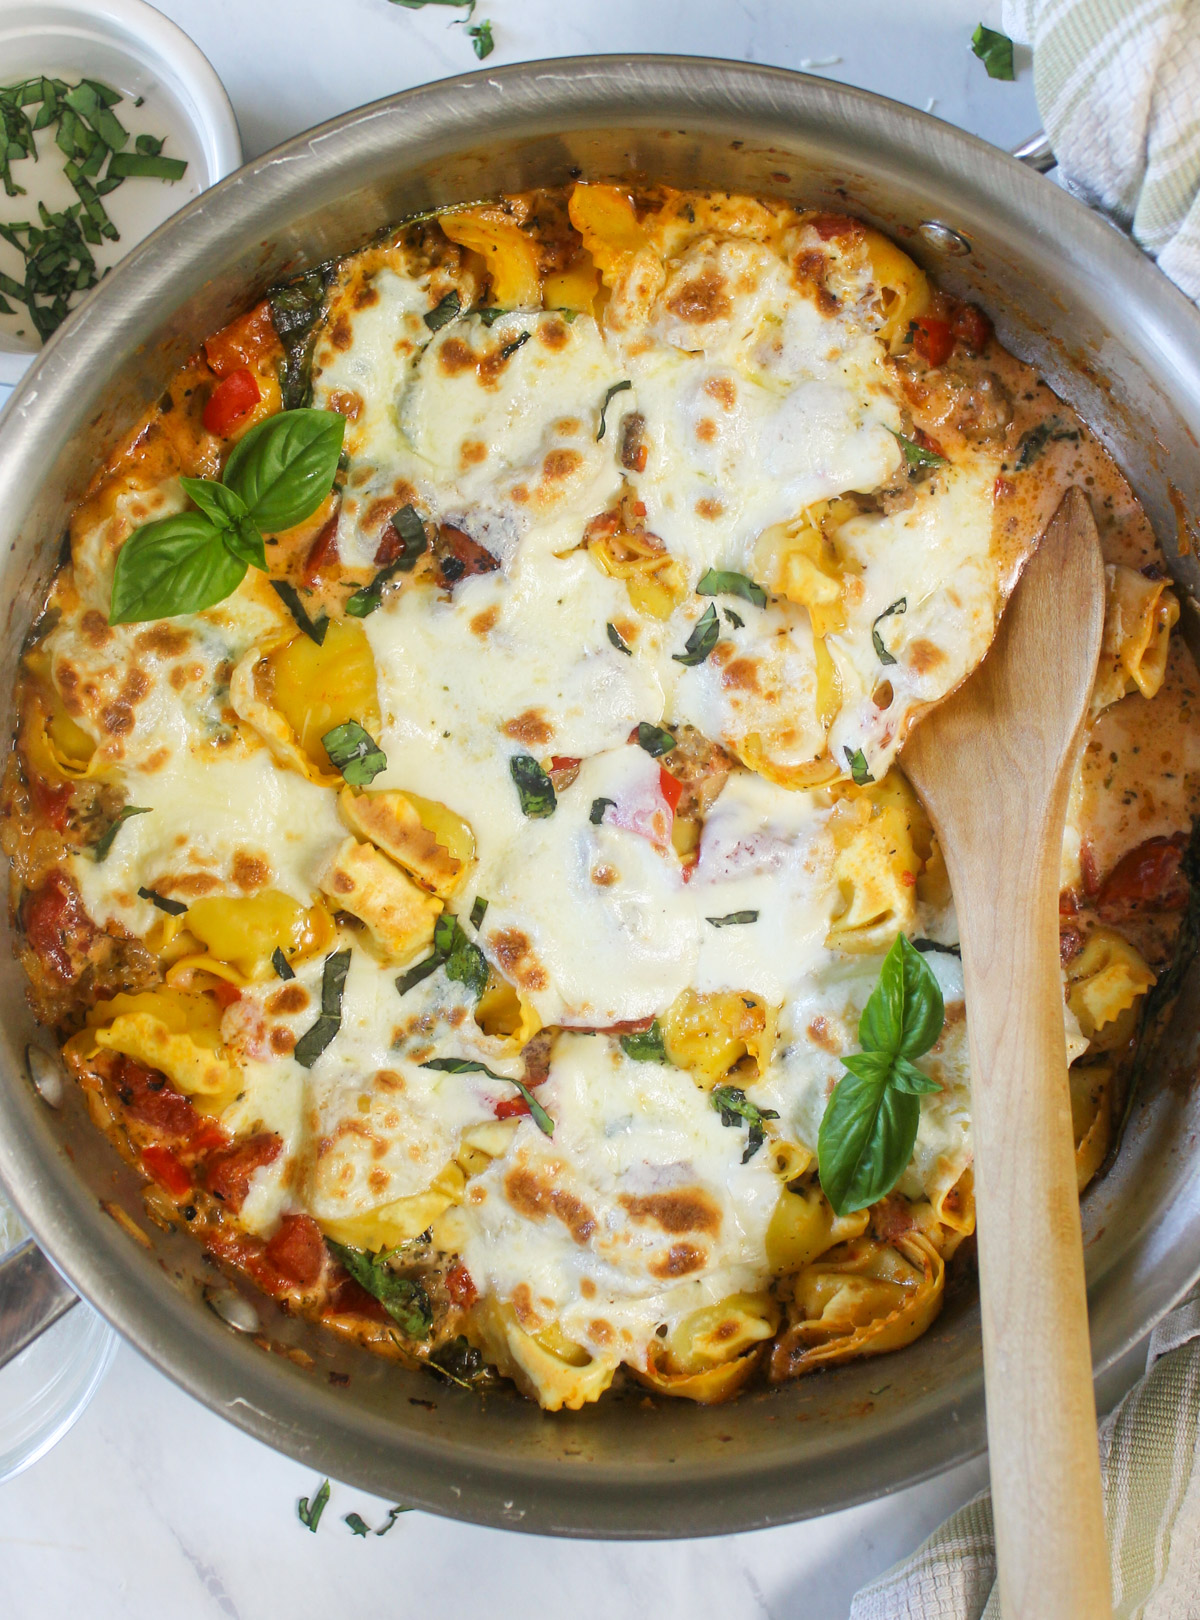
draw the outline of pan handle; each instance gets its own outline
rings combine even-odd
[[[1,1369],[78,1302],[78,1297],[30,1238],[24,1240],[0,1259],[0,1365]]]
[[[1047,135],[1042,130],[1012,149],[1011,155],[1037,172],[1044,174],[1058,165]]]

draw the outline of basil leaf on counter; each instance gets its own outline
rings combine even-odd
[[[167,898],[154,889],[147,887],[139,887],[137,892],[139,897],[151,902],[158,909],[171,916],[179,916],[185,914],[188,909],[187,904]]]
[[[271,960],[274,971],[279,978],[285,981],[295,979],[295,974],[281,947],[276,947],[272,954]]]
[[[306,1068],[311,1068],[340,1030],[343,993],[351,957],[350,948],[328,955],[323,964],[321,1013],[317,1020],[297,1042],[293,1052],[294,1059]]]
[[[481,1073],[493,1080],[515,1086],[528,1105],[535,1124],[546,1136],[554,1136],[554,1121],[529,1088],[519,1080],[497,1074],[478,1061],[463,1059],[446,1058],[429,1060],[421,1064],[421,1067],[452,1074]]]
[[[659,1020],[656,1018],[647,1030],[633,1032],[620,1036],[619,1043],[626,1055],[634,1060],[664,1064],[669,1062]]]
[[[330,1498],[331,1490],[329,1479],[325,1479],[310,1500],[308,1497],[300,1498],[297,1503],[297,1514],[300,1521],[311,1532],[315,1533],[325,1508]]]
[[[759,918],[759,911],[748,909],[734,912],[720,917],[706,917],[706,921],[713,926],[718,928],[733,925],[745,925],[754,923]]]
[[[973,54],[982,61],[989,77],[998,80],[1011,81],[1015,79],[1013,41],[1006,35],[980,23],[973,34],[971,46]]]
[[[848,745],[843,749],[850,769],[852,779],[856,785],[863,786],[876,781],[871,773],[865,755],[861,749],[852,749]]]
[[[547,774],[531,755],[517,755],[510,759],[510,772],[517,789],[523,814],[532,819],[541,819],[553,814],[557,806],[557,798],[553,784]]]
[[[624,640],[615,626],[612,622],[607,622],[606,627],[607,638],[614,648],[628,656],[632,656],[632,650]]]
[[[225,465],[222,482],[244,501],[249,519],[261,533],[276,533],[293,527],[314,513],[332,489],[345,434],[345,418],[336,412],[302,408],[277,414],[255,425],[234,446]]]
[[[868,1207],[891,1191],[911,1160],[920,1118],[920,1094],[941,1090],[940,1085],[917,1067],[914,1060],[929,1051],[939,1038],[944,1022],[944,1000],[935,976],[914,946],[901,933],[886,956],[877,985],[866,1004],[859,1025],[860,1052],[841,1059],[846,1072],[835,1087],[824,1114],[818,1136],[818,1160],[821,1185],[835,1212],[841,1216]]]
[[[709,568],[696,585],[696,594],[710,596],[731,594],[741,597],[756,607],[763,608],[767,602],[767,592],[763,587],[748,577],[738,572]]]
[[[93,857],[97,863],[103,862],[110,852],[118,831],[125,821],[135,816],[150,813],[149,807],[126,805],[119,812],[93,847]]]
[[[430,310],[424,314],[423,321],[432,334],[457,318],[461,312],[462,304],[458,290],[452,289]],[[393,0],[393,3],[405,3],[405,0]]]
[[[370,1528],[357,1512],[353,1511],[343,1517],[343,1521],[350,1529],[353,1534],[365,1538],[371,1533]]]
[[[297,590],[289,581],[271,579],[270,584],[287,608],[299,628],[313,641],[319,646],[323,644],[329,623],[328,617],[323,613],[314,621],[307,612]]]
[[[891,604],[873,621],[871,634],[875,650],[881,664],[894,665],[897,661],[884,644],[878,629],[879,624],[886,618],[890,616],[904,614],[907,606],[906,597],[902,597]]]
[[[380,1303],[409,1339],[427,1339],[433,1324],[433,1313],[427,1293],[419,1282],[394,1272],[381,1255],[347,1246],[325,1237],[326,1246],[352,1278]]]
[[[336,726],[322,736],[322,742],[332,765],[342,774],[344,780],[351,786],[366,787],[388,766],[386,756],[368,732],[356,720],[348,720]]]
[[[696,623],[685,644],[685,653],[671,655],[673,659],[686,667],[693,667],[703,663],[711,655],[719,637],[720,629],[715,606],[711,602],[701,617]]]
[[[664,728],[643,721],[638,723],[636,730],[636,740],[638,745],[653,757],[658,758],[673,750],[676,746],[676,740],[672,733]]]
[[[234,555],[226,546],[222,531],[206,515],[194,510],[144,524],[132,533],[119,550],[114,571],[109,616],[109,624],[138,623],[202,610],[224,600],[238,587],[247,570],[246,559]]]
[[[610,386],[606,392],[603,400],[599,417],[599,427],[596,437],[596,442],[602,441],[606,433],[606,414],[608,406],[615,395],[621,392],[632,389],[633,385],[631,380],[622,380]]]
[[[719,1111],[723,1126],[737,1127],[744,1122],[748,1127],[748,1140],[740,1163],[745,1164],[759,1151],[765,1139],[764,1122],[780,1118],[778,1111],[768,1108],[760,1108],[748,1100],[743,1089],[729,1085],[717,1085],[711,1094],[712,1105]]]
[[[615,805],[616,801],[606,797],[598,797],[593,800],[589,814],[589,820],[594,826],[602,823],[605,809],[609,806]]]
[[[465,31],[467,35],[471,40],[474,53],[479,60],[484,60],[494,51],[494,40],[491,19],[484,19],[480,23],[467,25]]]

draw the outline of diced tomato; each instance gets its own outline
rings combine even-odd
[[[344,1272],[336,1281],[331,1289],[324,1314],[346,1314],[358,1316],[379,1322],[386,1322],[390,1320],[384,1307],[358,1283]]]
[[[160,1131],[178,1137],[190,1137],[200,1124],[200,1117],[191,1102],[172,1086],[165,1075],[128,1057],[122,1056],[117,1059],[113,1077],[118,1097],[126,1111],[131,1117]]]
[[[251,411],[261,398],[260,388],[254,374],[246,368],[230,372],[218,383],[205,405],[202,418],[204,427],[208,432],[221,437],[227,436],[236,423]]]
[[[39,820],[60,832],[66,829],[74,789],[72,783],[52,784],[33,774],[30,780],[30,794],[34,810]]]
[[[447,1291],[454,1303],[465,1309],[470,1307],[478,1297],[478,1291],[465,1265],[460,1261],[456,1261],[449,1269],[446,1276]]]
[[[271,316],[269,301],[264,300],[251,311],[232,322],[204,343],[206,363],[218,378],[224,378],[234,371],[254,366],[262,357],[278,345],[278,339]]]
[[[197,1115],[197,1126],[189,1133],[186,1146],[189,1152],[197,1157],[209,1154],[218,1149],[226,1147],[231,1141],[230,1133],[213,1118]]]
[[[450,585],[465,577],[497,570],[500,566],[500,561],[463,531],[451,525],[440,525],[437,547],[443,583]]]
[[[993,487],[993,500],[997,501],[1010,497],[1015,491],[1015,482],[1001,475],[995,479]]]
[[[1181,835],[1169,838],[1161,836],[1151,838],[1123,855],[1101,884],[1096,899],[1097,909],[1120,904],[1151,905],[1164,910],[1180,910],[1186,905],[1188,893],[1187,879],[1180,869],[1185,845]]]
[[[241,990],[235,985],[226,980],[214,977],[212,984],[208,987],[220,1006],[223,1010],[241,999]]]
[[[949,322],[932,316],[921,316],[913,320],[913,346],[916,352],[933,367],[941,366],[951,355],[954,345],[954,336]]]
[[[285,1276],[302,1287],[311,1287],[319,1280],[324,1264],[326,1251],[320,1228],[309,1215],[293,1213],[284,1215],[279,1227],[266,1246],[266,1256]]]
[[[564,771],[578,769],[581,763],[581,758],[570,756],[556,756],[551,756],[550,766],[552,771]]]
[[[523,1096],[518,1095],[514,1097],[500,1099],[493,1107],[494,1116],[498,1119],[507,1119],[532,1113],[529,1104]]]
[[[151,1143],[141,1149],[141,1161],[151,1177],[174,1198],[182,1198],[192,1189],[191,1175],[171,1149],[160,1144]]]
[[[914,427],[913,436],[914,440],[919,446],[935,455],[944,457],[944,451],[939,441],[919,427]]]
[[[338,547],[337,542],[338,520],[336,512],[321,529],[309,550],[304,566],[303,583],[310,588],[315,586],[323,572],[338,561]]]
[[[664,768],[660,766],[660,787],[662,794],[673,816],[683,791],[683,783],[672,775]]]
[[[250,1181],[257,1171],[277,1158],[283,1147],[282,1139],[274,1132],[260,1132],[208,1156],[201,1168],[202,1181],[209,1191],[228,1205],[235,1212],[239,1211],[248,1194]]]
[[[972,352],[978,352],[985,348],[992,335],[993,327],[990,318],[974,304],[964,303],[957,307],[950,323],[954,339]]]
[[[74,962],[85,957],[97,931],[83,910],[76,889],[64,878],[55,872],[43,887],[27,895],[22,906],[22,922],[28,942],[42,966],[65,983],[73,983],[81,970]]]

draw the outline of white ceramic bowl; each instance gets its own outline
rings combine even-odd
[[[226,92],[206,57],[179,27],[141,0],[0,0],[0,82],[11,83],[37,73],[94,77],[117,87],[131,100],[140,95],[169,110],[171,125],[182,133],[186,152],[175,143],[167,149],[189,158],[188,174],[171,191],[177,209],[240,165],[243,159],[237,123]],[[29,363],[36,346],[0,332],[0,386],[17,382]],[[144,233],[125,227],[119,247],[122,255],[138,243]],[[11,218],[14,200],[0,198],[6,216]],[[113,193],[113,216],[122,192]]]

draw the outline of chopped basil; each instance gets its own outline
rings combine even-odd
[[[297,1514],[300,1521],[310,1532],[316,1532],[322,1515],[330,1497],[331,1489],[329,1480],[325,1479],[310,1500],[308,1497],[300,1498],[297,1503]]]
[[[473,312],[489,329],[496,321],[513,312],[502,307],[496,306],[489,306],[477,309]]]
[[[335,273],[336,261],[328,261],[286,282],[271,287],[267,293],[272,322],[285,354],[285,361],[280,370],[280,381],[284,410],[307,406],[311,399],[311,361],[318,325],[324,309],[326,295]]]
[[[948,954],[961,959],[961,946],[957,944],[949,944],[937,941],[924,937],[915,937],[910,941],[914,948],[923,955],[931,952]]]
[[[1010,37],[979,23],[972,37],[972,53],[983,62],[989,77],[998,80],[1011,81],[1015,79],[1013,43]]]
[[[557,806],[557,798],[553,784],[547,774],[531,755],[517,755],[510,759],[510,772],[517,789],[523,814],[532,819],[544,818],[553,814]]]
[[[435,332],[456,319],[460,313],[462,307],[460,295],[456,289],[452,289],[439,302],[436,306],[424,314],[423,319],[429,331]]]
[[[153,178],[174,181],[181,179],[187,168],[186,160],[140,153],[118,153],[110,159],[107,171],[107,178]]]
[[[615,805],[616,801],[606,797],[597,797],[592,803],[589,814],[589,820],[594,826],[602,823],[606,807]]]
[[[326,1236],[325,1241],[330,1251],[352,1278],[381,1304],[407,1337],[414,1340],[427,1338],[433,1324],[433,1312],[427,1293],[419,1282],[396,1273],[391,1268],[384,1253],[373,1253],[342,1244]]]
[[[365,787],[388,766],[386,756],[368,732],[356,720],[347,720],[323,735],[322,742],[332,765],[339,771],[350,786]]]
[[[632,650],[624,640],[612,622],[607,622],[606,627],[607,637],[611,644],[619,651],[632,657]]]
[[[469,918],[471,925],[478,931],[481,926],[487,911],[489,903],[485,897],[478,895],[473,903]]]
[[[733,925],[746,925],[756,922],[760,914],[757,909],[747,909],[716,917],[711,916],[706,917],[706,921],[713,926],[718,928]]]
[[[294,979],[295,974],[281,947],[276,947],[272,953],[271,962],[276,975],[282,980],[286,981]]]
[[[946,457],[924,447],[902,434],[897,432],[893,434],[902,450],[908,469],[927,468],[946,464]]]
[[[150,813],[149,807],[126,805],[118,813],[92,849],[95,862],[103,862],[110,852],[117,833],[126,820],[142,814]]]
[[[357,1512],[353,1511],[343,1517],[343,1521],[350,1529],[353,1534],[364,1538],[370,1534],[370,1528]]]
[[[322,645],[328,628],[329,618],[322,612],[315,622],[306,611],[296,588],[287,581],[272,579],[270,583],[292,616],[298,627],[318,646]]]
[[[678,654],[672,654],[672,658],[687,667],[700,665],[709,657],[716,645],[719,637],[719,622],[715,607],[711,602],[694,627],[685,644],[685,652]]]
[[[756,607],[762,608],[766,606],[767,592],[762,586],[741,573],[709,568],[696,585],[696,594],[710,596],[731,594],[741,597]]]
[[[419,558],[429,549],[428,535],[423,521],[411,505],[405,505],[392,515],[390,523],[401,544],[401,550],[397,557],[379,570],[369,585],[358,590],[347,600],[346,611],[355,617],[364,618],[381,606],[383,586],[397,574],[411,572]]]
[[[518,1080],[494,1073],[482,1063],[474,1060],[446,1058],[429,1060],[423,1063],[422,1067],[452,1074],[481,1073],[493,1080],[515,1086],[528,1105],[535,1124],[546,1136],[554,1136],[554,1121],[527,1086]]]
[[[404,1505],[395,1505],[389,1509],[388,1516],[384,1524],[374,1532],[376,1536],[382,1536],[388,1533],[401,1515],[413,1511],[411,1507]]]
[[[506,361],[512,357],[521,347],[531,339],[532,331],[525,330],[503,346],[500,351],[500,358]]]
[[[719,1111],[723,1126],[735,1127],[745,1122],[749,1127],[747,1144],[742,1156],[741,1163],[746,1164],[762,1147],[765,1137],[763,1126],[766,1121],[780,1118],[778,1111],[768,1108],[760,1108],[748,1100],[743,1089],[729,1085],[717,1085],[711,1094],[712,1105]]]
[[[479,946],[470,940],[453,914],[444,913],[438,918],[434,935],[434,952],[441,953],[447,976],[452,981],[464,984],[476,1000],[482,995],[487,983],[489,972],[488,962]]]
[[[725,607],[722,611],[726,620],[732,627],[740,629],[744,627],[745,621],[734,611]]]
[[[620,1036],[619,1043],[626,1055],[633,1060],[665,1064],[669,1061],[659,1020],[656,1018],[647,1030],[633,1032]]]
[[[183,915],[188,909],[186,904],[165,897],[153,888],[139,887],[137,892],[140,897],[151,902],[155,906],[166,914],[174,916]]]
[[[1015,471],[1026,471],[1044,451],[1048,443],[1061,441],[1078,442],[1079,432],[1063,427],[1060,417],[1055,416],[1039,423],[1023,434],[1019,442]]]
[[[328,955],[324,961],[322,979],[321,1014],[313,1025],[297,1042],[292,1056],[304,1067],[310,1069],[340,1030],[343,993],[351,957],[350,948]]]
[[[631,380],[622,380],[610,386],[606,392],[603,400],[599,417],[599,427],[596,436],[596,442],[602,441],[606,433],[606,414],[608,406],[615,395],[621,392],[632,389],[633,385]]]
[[[488,57],[494,49],[494,40],[491,19],[484,19],[480,23],[467,25],[465,31],[472,42],[472,46],[477,59],[482,61]]]
[[[906,597],[902,597],[891,604],[873,621],[871,634],[874,647],[881,664],[892,665],[897,663],[896,658],[887,649],[877,628],[882,620],[890,616],[904,614],[907,606]]]
[[[856,785],[863,786],[876,781],[871,773],[865,755],[861,749],[852,749],[847,746],[843,749],[850,769],[852,779]]]
[[[638,723],[636,740],[638,745],[653,757],[660,757],[676,748],[676,739],[669,730],[644,721]]]
[[[398,992],[402,996],[442,966],[445,960],[444,955],[435,952],[399,976],[395,981]]]

